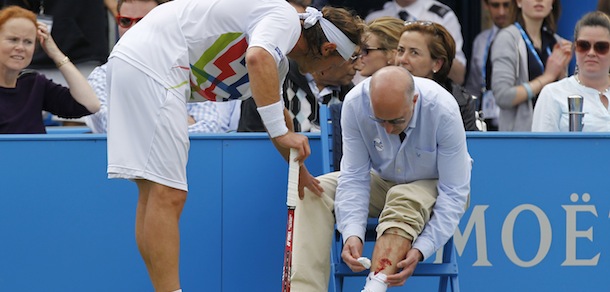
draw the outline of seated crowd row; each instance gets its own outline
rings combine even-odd
[[[411,1],[407,4],[395,0],[386,3],[383,9],[367,15],[367,28],[362,47],[355,52],[350,60],[318,72],[302,74],[295,62],[291,62],[282,90],[284,103],[293,121],[294,130],[300,132],[319,131],[319,105],[341,104],[348,91],[361,81],[383,67],[397,65],[408,69],[413,75],[434,80],[454,96],[460,108],[464,127],[468,131],[483,131],[487,130],[556,132],[569,130],[568,95],[583,96],[584,131],[610,132],[610,115],[607,95],[610,88],[610,53],[610,20],[606,14],[597,11],[585,15],[575,26],[573,43],[554,33],[560,10],[560,1],[508,0],[484,0],[485,5],[493,22],[493,27],[480,33],[474,41],[468,76],[464,79],[466,62],[462,48],[463,41],[457,17],[448,7],[436,1]],[[106,64],[96,67],[86,80],[55,43],[45,24],[37,21],[35,13],[12,5],[0,11],[0,36],[6,59],[3,63],[0,105],[0,133],[46,133],[40,111],[45,110],[63,118],[83,118],[94,133],[106,133],[108,95],[106,87]],[[243,101],[187,103],[190,133],[265,132],[253,99]],[[118,1],[118,32],[120,37],[163,0],[149,1]],[[32,70],[26,69],[31,63],[36,41],[54,62],[68,85],[63,86]],[[574,75],[567,77],[568,67],[574,50],[577,70]],[[304,11],[305,7],[293,3],[296,9]]]

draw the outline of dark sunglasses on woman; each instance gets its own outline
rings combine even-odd
[[[610,43],[606,41],[601,41],[591,44],[591,42],[583,40],[577,40],[575,43],[575,48],[577,52],[582,53],[586,53],[590,51],[590,50],[592,46],[595,52],[596,53],[600,55],[604,55],[607,54],[610,48]]]

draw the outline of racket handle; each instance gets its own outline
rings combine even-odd
[[[291,148],[290,150],[289,167],[288,178],[287,199],[287,203],[286,201],[288,207],[296,207],[297,202],[298,198],[298,193],[299,171],[299,162],[295,160],[298,155],[298,150]]]

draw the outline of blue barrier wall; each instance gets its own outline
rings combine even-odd
[[[610,170],[609,158],[610,134],[546,134],[468,133],[469,150],[474,160],[471,206],[464,217],[455,238],[460,267],[460,282],[463,291],[606,291],[610,289],[605,280],[610,264],[606,254],[610,245],[610,202],[605,179]],[[87,134],[59,134],[55,135],[0,135],[0,291],[153,291],[137,250],[133,234],[134,217],[137,198],[135,184],[126,181],[106,179],[106,136]],[[265,134],[193,135],[188,168],[189,194],[181,222],[182,242],[181,273],[184,291],[276,291],[280,288],[285,225],[285,195],[287,166],[274,149]],[[314,155],[307,160],[313,174],[321,173],[320,141],[318,136],[310,135]],[[409,288],[435,292],[433,279],[409,279]],[[347,284],[354,291],[361,287],[364,279],[354,279]],[[393,291],[408,291],[402,288]]]

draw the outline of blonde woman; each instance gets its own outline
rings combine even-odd
[[[378,70],[389,65],[394,65],[394,61],[399,38],[403,28],[403,21],[393,17],[381,17],[371,22],[367,25],[367,29],[361,50],[361,58],[362,68],[360,71],[360,76],[369,77]]]

